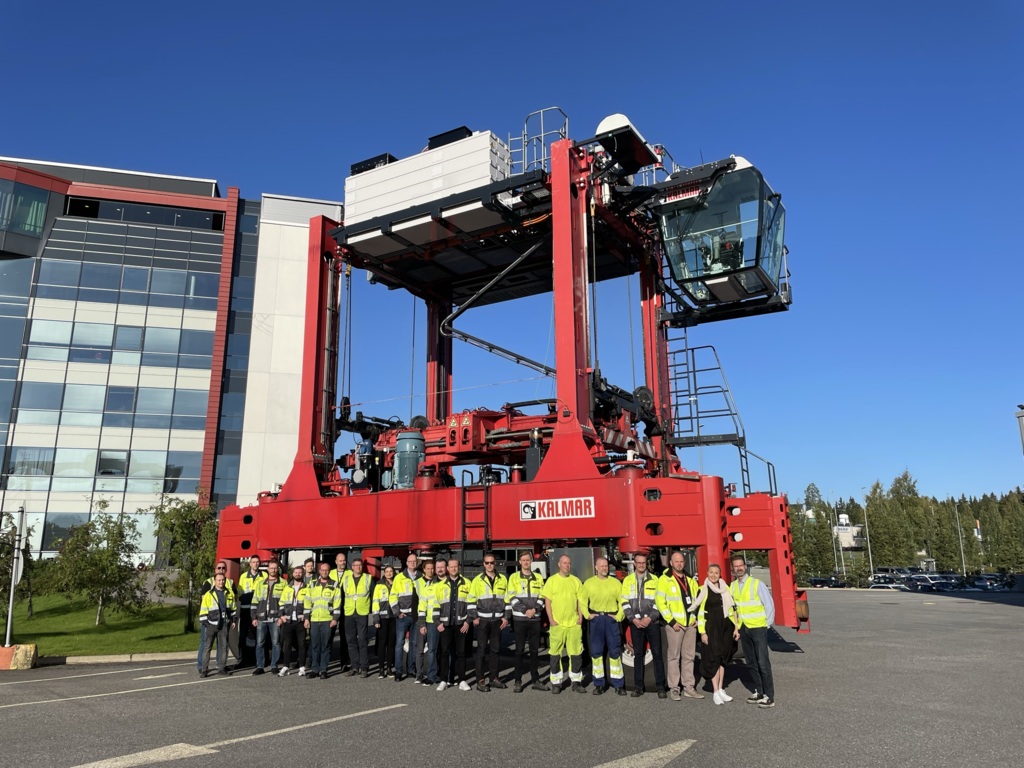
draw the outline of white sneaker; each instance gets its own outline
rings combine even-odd
[[[282,667],[279,673],[279,677],[283,677],[288,675],[289,671],[288,667]]]
[[[720,698],[721,698],[723,702],[730,702],[734,698],[727,694],[724,688],[719,691]]]
[[[436,691],[442,692],[446,690],[448,686],[448,684],[444,681],[440,681],[436,687]]]
[[[472,690],[470,685],[465,681],[461,681],[458,686],[460,691],[468,691]]]
[[[713,694],[713,700],[715,705],[721,705],[725,703],[721,696],[721,692],[716,690]]]
[[[304,666],[300,666],[298,670],[298,676],[303,677],[306,675],[306,669]]]

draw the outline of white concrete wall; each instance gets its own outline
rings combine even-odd
[[[296,453],[299,416],[309,234],[308,219],[321,214],[338,221],[341,214],[341,204],[264,195],[262,199],[254,295],[254,305],[237,499],[240,506],[253,505],[259,492],[270,489],[287,478]]]

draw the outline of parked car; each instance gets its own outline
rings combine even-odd
[[[973,586],[984,591],[1006,591],[1009,587],[1009,581],[1003,574],[982,574],[974,578]]]
[[[868,587],[869,590],[881,590],[892,591],[909,592],[911,591],[906,585],[893,583],[884,584],[880,583],[875,583]]]
[[[875,573],[870,579],[873,585],[890,585],[898,583],[898,580],[893,575],[882,573]]]
[[[808,582],[811,587],[822,588],[845,588],[849,587],[849,584],[833,576],[828,578],[811,578]]]
[[[898,581],[905,581],[911,574],[907,568],[903,567],[881,566],[877,566],[875,569],[875,575],[887,575],[892,577]]]

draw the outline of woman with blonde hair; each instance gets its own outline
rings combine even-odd
[[[739,636],[735,605],[727,584],[721,580],[721,568],[717,563],[708,566],[707,576],[689,611],[696,613],[698,630],[703,646],[701,654],[701,675],[712,682],[714,704],[720,705],[732,700],[723,687],[725,666],[733,652],[733,643]]]

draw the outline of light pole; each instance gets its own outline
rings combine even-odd
[[[6,625],[5,647],[11,647],[13,614],[15,599],[15,591],[21,575],[22,560],[23,535],[25,519],[25,507],[20,507],[18,511],[17,527],[11,561],[11,574],[8,611]]]
[[[1022,448],[1024,448],[1024,404],[1018,404],[1017,408],[1016,417],[1018,421],[1021,436]]]
[[[961,554],[962,568],[962,573],[966,581],[966,569],[962,531],[958,509],[958,504],[954,499],[954,505],[960,550]]]
[[[841,555],[840,560],[843,577],[846,578],[845,554],[843,548],[841,540],[839,538],[839,534],[838,530],[839,526],[837,509],[833,505],[832,510],[835,523],[834,534],[838,547],[839,554]]]
[[[871,574],[874,575],[873,565],[873,561],[871,549],[870,536],[868,520],[868,499],[866,494],[865,498],[864,513],[864,524],[866,541],[869,561],[869,569]],[[867,487],[862,487],[862,491],[866,491]]]
[[[834,549],[837,545],[839,557],[843,576],[846,579],[845,555],[838,531],[839,526],[837,505],[831,503],[831,498],[834,494],[834,491],[830,490],[828,503],[832,513],[832,519],[834,523],[833,533],[834,545]]]

